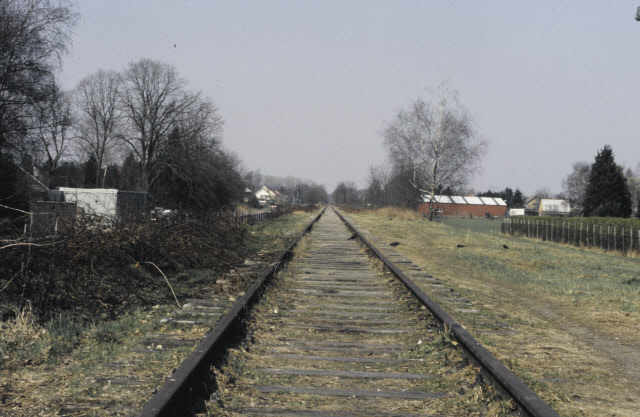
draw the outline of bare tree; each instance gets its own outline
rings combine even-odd
[[[640,197],[640,162],[636,167],[635,171],[628,167],[625,172],[625,176],[627,180],[627,183],[631,196],[633,213],[634,212],[637,217],[638,209],[638,205]]]
[[[487,143],[477,137],[466,110],[459,101],[456,92],[443,82],[436,93],[437,100],[435,103],[419,99],[414,102],[409,109],[400,111],[384,132],[384,139],[391,159],[395,166],[412,172],[411,184],[421,192],[428,194],[431,202],[429,220],[433,219],[435,209],[433,203],[437,190],[447,187],[459,188],[466,184],[473,173],[479,166],[480,161],[486,150]]]
[[[203,100],[198,98],[189,106],[184,109],[184,114],[180,121],[177,121],[162,148],[162,152],[157,155],[152,169],[148,174],[150,189],[157,196],[163,195],[177,200],[182,198],[185,202],[189,201],[201,207],[212,206],[211,202],[201,194],[206,193],[212,197],[216,194],[220,194],[221,189],[213,183],[219,179],[223,173],[218,170],[223,165],[234,171],[240,163],[235,156],[224,152],[221,147],[221,141],[222,121],[212,100]],[[216,186],[219,191],[213,191]]]
[[[542,187],[537,189],[534,194],[537,197],[543,199],[548,199],[552,198],[552,194],[550,189],[549,188],[549,187],[544,186]]]
[[[143,167],[145,183],[148,189],[152,184],[153,173],[156,168],[156,163],[167,147],[169,134],[174,127],[182,124],[189,116],[191,107],[199,101],[199,94],[185,91],[186,81],[180,77],[174,67],[162,62],[148,59],[143,59],[137,62],[130,63],[123,76],[122,108],[127,121],[129,131],[124,134],[123,138],[132,148],[141,162]]]
[[[70,94],[60,90],[56,83],[52,83],[46,100],[36,104],[35,109],[35,126],[34,136],[43,155],[44,162],[42,166],[48,181],[52,178],[68,148],[72,123]]]
[[[332,202],[336,204],[357,204],[358,202],[357,190],[356,186],[354,182],[340,182],[335,189],[332,194]]]
[[[55,72],[59,67],[61,54],[65,53],[70,42],[69,33],[75,24],[77,17],[68,0],[1,0],[0,5],[0,151],[19,152],[24,149],[24,141],[30,131],[34,104],[46,100]]]
[[[104,181],[106,170],[104,170],[118,141],[122,120],[122,116],[119,106],[119,102],[121,87],[121,77],[116,71],[99,71],[84,78],[76,88],[74,96],[74,104],[77,122],[77,136],[79,145],[87,157],[93,155],[96,162],[96,186],[101,186]]]
[[[589,179],[591,168],[591,164],[584,162],[577,162],[573,164],[573,170],[562,182],[563,191],[573,210],[581,212],[583,205],[587,186]]]
[[[386,166],[382,165],[370,167],[368,181],[368,186],[365,193],[365,203],[375,206],[382,206],[387,203],[386,190],[390,177],[390,171]]]
[[[245,184],[252,192],[256,192],[263,184],[263,177],[259,169],[255,171],[251,171],[243,173],[243,180]]]

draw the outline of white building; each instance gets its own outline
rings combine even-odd
[[[115,221],[127,219],[140,216],[145,212],[149,202],[148,193],[144,192],[125,191],[114,189],[92,189],[80,188],[60,187],[57,189],[64,194],[64,201],[70,203],[76,203],[79,214],[99,217],[106,221]]]
[[[538,212],[540,216],[547,216],[551,215],[560,216],[569,216],[571,212],[570,204],[567,200],[561,199],[540,199],[540,204]]]
[[[270,190],[268,187],[264,186],[255,193],[256,198],[262,206],[270,205],[278,203],[281,197],[280,193],[276,191]]]

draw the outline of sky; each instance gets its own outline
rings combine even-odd
[[[429,99],[428,91],[445,81],[458,91],[460,100],[470,113],[477,135],[490,143],[480,171],[469,184],[476,192],[519,187],[527,196],[544,187],[557,194],[576,161],[593,162],[596,152],[610,144],[618,164],[635,169],[640,161],[640,23],[633,19],[640,0],[536,1],[396,0],[392,1],[248,0],[81,0],[77,5],[81,18],[73,34],[71,52],[64,58],[61,78],[64,88],[73,89],[81,79],[100,70],[123,70],[127,64],[146,57],[172,64],[188,82],[188,88],[214,100],[224,121],[224,146],[239,156],[246,170],[259,170],[263,174],[307,178],[325,186],[332,193],[339,181],[352,181],[364,189],[371,166],[386,163],[386,152],[381,133],[399,110],[406,109],[418,98]]]

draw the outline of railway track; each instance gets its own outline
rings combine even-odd
[[[391,416],[482,415],[491,412],[551,417],[558,415],[500,363],[366,239],[329,208],[315,225],[302,255],[296,258],[249,313],[248,305],[266,290],[256,283],[212,332],[226,349],[222,364],[223,349],[211,340],[196,351],[217,351],[216,355],[203,353],[209,360],[218,361],[210,378],[215,381],[211,397],[207,403],[208,415],[231,416]],[[176,397],[187,395],[192,389],[182,389],[182,375],[191,375],[187,370],[179,369],[173,383],[169,381],[143,410],[139,416],[182,415]],[[233,337],[221,328],[222,322],[237,323],[238,318],[244,318],[243,335]],[[437,281],[414,266],[415,273],[437,286]],[[208,361],[192,359],[201,372]],[[190,376],[184,384],[198,385]],[[383,261],[372,261],[372,253]],[[229,346],[229,339],[235,340],[235,346]],[[257,280],[266,282],[266,275]]]

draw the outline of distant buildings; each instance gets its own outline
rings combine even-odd
[[[506,202],[500,198],[485,197],[465,196],[451,196],[435,195],[434,201],[435,214],[439,216],[453,216],[464,217],[468,216],[479,217],[486,217],[487,213],[491,217],[505,217],[507,208]],[[423,196],[422,202],[418,204],[418,212],[428,215],[431,200],[429,196]]]
[[[275,205],[281,202],[282,196],[278,191],[270,190],[268,187],[264,186],[255,192],[255,196],[261,206],[266,206]]]
[[[570,203],[566,200],[562,199],[546,199],[535,196],[528,199],[525,204],[525,212],[527,215],[550,216],[568,216],[572,215]]]

